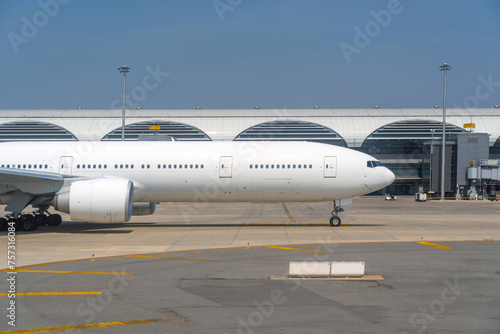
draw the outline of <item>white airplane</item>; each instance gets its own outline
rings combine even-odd
[[[34,230],[40,225],[59,225],[63,219],[57,214],[49,214],[47,210],[52,205],[57,211],[69,213],[72,220],[97,223],[120,223],[129,221],[132,215],[153,214],[157,202],[274,202],[335,201],[330,222],[331,226],[339,226],[342,220],[336,215],[342,210],[340,200],[373,192],[391,184],[396,176],[374,158],[366,154],[338,146],[308,142],[275,142],[271,141],[233,142],[140,141],[135,142],[76,141],[72,142],[0,142],[0,204],[6,204],[7,218],[0,218],[0,230],[11,224],[19,230]],[[32,206],[36,211],[32,214],[22,214],[27,206]]]

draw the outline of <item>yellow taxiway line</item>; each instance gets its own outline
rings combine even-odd
[[[143,320],[137,320],[116,322],[112,322],[91,324],[68,326],[51,327],[30,329],[19,330],[5,331],[1,331],[0,334],[19,334],[40,333],[49,332],[64,331],[95,328],[112,327],[120,326],[135,325],[164,322],[167,320],[161,319],[145,319]]]
[[[244,226],[289,226],[292,224],[288,223],[281,223],[275,222],[273,223],[263,222],[261,223],[244,223]]]
[[[96,272],[76,271],[58,271],[38,270],[28,270],[22,269],[24,270],[1,270],[3,271],[16,272],[20,272],[41,273],[47,273],[68,274],[93,274],[112,275],[131,275],[134,273],[118,272]]]
[[[300,251],[304,252],[315,253],[326,253],[322,251],[309,250],[305,249],[293,248],[289,247],[275,246],[264,246],[267,248],[281,249],[286,250]]]
[[[20,293],[16,292],[15,294],[16,298],[18,296],[39,296],[44,295],[42,296],[53,295],[100,295],[103,293],[100,291],[90,291],[86,292],[36,292]],[[10,294],[6,293],[0,293],[0,296],[7,296]]]
[[[285,211],[285,212],[291,221],[292,221],[295,225],[296,223],[292,216],[290,215],[286,205],[283,201],[282,203],[283,207]]]
[[[215,260],[205,259],[200,259],[186,258],[168,257],[153,256],[133,255],[127,255],[127,257],[147,258],[156,259],[175,260],[196,261],[201,261],[210,262]]]
[[[432,243],[423,241],[421,241],[417,243],[433,247],[440,249],[446,250],[450,250],[454,248],[452,248],[448,247]]]

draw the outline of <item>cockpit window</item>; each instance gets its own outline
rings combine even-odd
[[[378,161],[367,161],[367,167],[372,168],[380,166],[384,166]]]

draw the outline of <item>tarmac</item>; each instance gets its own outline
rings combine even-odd
[[[33,232],[19,232],[16,236],[16,327],[9,326],[6,315],[0,319],[0,333],[31,333],[54,332],[77,333],[402,333],[498,333],[500,301],[500,202],[482,201],[443,201],[415,202],[411,196],[387,202],[381,197],[359,197],[341,213],[343,226],[332,227],[328,224],[332,203],[203,203],[167,203],[158,205],[156,214],[134,218],[127,224],[91,224],[65,221],[58,227],[44,226]],[[374,280],[298,280],[272,279],[286,276],[290,261],[362,261],[366,263],[366,273]],[[8,293],[10,273],[1,273],[0,292]],[[2,231],[0,243],[5,254],[2,267],[7,268],[7,236]],[[0,308],[7,315],[10,298],[0,295]]]

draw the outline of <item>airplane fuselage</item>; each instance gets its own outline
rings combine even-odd
[[[78,180],[111,177],[128,179],[133,182],[134,193],[133,202],[193,202],[241,201],[262,202],[291,201],[321,201],[341,199],[369,193],[389,185],[395,177],[387,168],[369,163],[377,160],[368,155],[342,147],[308,142],[158,142],[154,141],[128,142],[8,142],[0,143],[0,167],[22,170],[57,173],[76,178],[66,178],[68,183]]]

